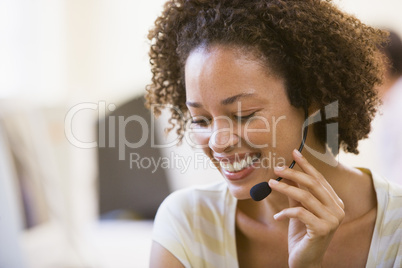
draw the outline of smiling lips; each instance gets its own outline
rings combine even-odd
[[[261,154],[256,154],[250,155],[248,154],[240,155],[236,155],[228,157],[215,157],[219,162],[222,169],[227,172],[232,173],[236,173],[241,171],[251,166],[255,161],[259,159],[260,155]]]

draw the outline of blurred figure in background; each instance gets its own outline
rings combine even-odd
[[[402,184],[402,176],[400,172],[400,166],[402,166],[402,124],[400,124],[402,113],[402,42],[400,37],[394,31],[390,31],[389,42],[384,46],[383,50],[387,63],[387,68],[385,72],[384,83],[379,89],[379,95],[383,102],[379,115],[374,122],[373,127],[373,132],[372,136],[375,142],[376,149],[379,157],[378,161],[380,174],[382,174],[389,180]]]

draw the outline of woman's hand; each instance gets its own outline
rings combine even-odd
[[[289,258],[288,262],[290,268],[301,267],[321,267],[324,255],[335,232],[344,218],[344,206],[342,201],[337,195],[330,185],[322,175],[295,149],[293,156],[296,162],[304,172],[293,170],[288,168],[280,169],[275,169],[276,175],[280,176],[290,181],[292,183],[279,182],[275,180],[270,180],[269,184],[272,189],[289,197],[289,207],[274,215],[275,220],[281,220],[289,218],[288,243]]]

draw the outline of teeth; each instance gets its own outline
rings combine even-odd
[[[220,164],[220,165],[222,168],[227,169],[227,164],[226,163],[221,161]]]
[[[253,160],[252,159],[250,156],[247,156],[247,164],[250,165],[251,165]]]
[[[238,162],[234,162],[233,166],[235,170],[236,171],[241,170],[241,164]]]
[[[244,158],[241,162],[241,164],[240,164],[242,168],[249,166],[248,165],[246,160]]]
[[[228,164],[228,169],[227,170],[231,172],[234,172],[235,170],[232,164],[228,163],[227,166]]]
[[[220,162],[220,166],[224,169],[230,172],[237,172],[249,166],[256,160],[259,158],[257,155],[253,155],[255,156],[248,156],[244,159],[239,162],[237,162],[237,161],[232,164],[231,164],[227,162]]]

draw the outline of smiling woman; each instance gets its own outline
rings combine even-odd
[[[221,167],[224,176],[228,181],[229,190],[237,198],[242,199],[249,198],[249,190],[257,182],[273,177],[272,169],[258,168],[258,164],[244,165],[248,156],[261,161],[267,158],[270,152],[289,160],[293,158],[290,152],[300,144],[300,133],[304,120],[303,109],[292,106],[287,97],[283,79],[268,74],[267,69],[261,63],[246,52],[241,53],[235,49],[220,45],[216,45],[208,48],[199,48],[191,53],[187,59],[185,66],[185,78],[187,105],[191,115],[196,121],[198,116],[208,118],[208,123],[196,126],[210,129],[202,135],[195,135],[196,143],[203,146],[205,154],[211,158],[219,160],[226,159],[234,170]],[[276,128],[274,137],[267,127],[268,118],[280,118],[284,118]],[[276,144],[266,142],[275,139],[277,140]],[[240,161],[235,161],[236,156]]]
[[[171,122],[180,136],[189,131],[196,146],[202,148],[223,176],[226,182],[178,191],[169,196],[160,207],[155,220],[151,267],[311,267],[331,266],[338,267],[400,267],[402,263],[402,219],[398,215],[402,213],[402,190],[367,170],[351,168],[337,162],[335,156],[340,146],[351,153],[358,153],[357,142],[368,135],[377,104],[376,87],[381,81],[382,66],[377,48],[387,34],[363,24],[355,18],[341,12],[328,1],[310,0],[283,1],[279,0],[225,1],[178,0],[168,2],[149,36],[152,41],[150,52],[153,76],[152,84],[148,86],[147,104],[173,104]],[[268,182],[273,193],[260,203],[250,199],[250,190],[255,184]],[[311,131],[307,134],[303,156],[298,149],[305,124],[310,124]],[[395,231],[384,236],[384,221]],[[285,167],[294,160],[296,164],[293,169]],[[329,136],[336,137],[329,147]],[[311,117],[305,123],[305,111]]]

